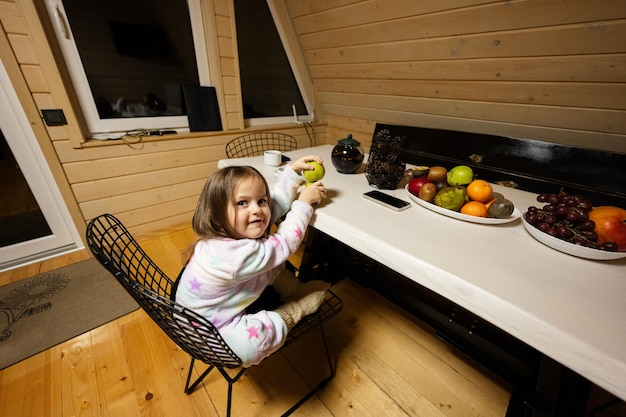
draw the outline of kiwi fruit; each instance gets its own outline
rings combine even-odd
[[[434,166],[430,168],[428,172],[427,177],[433,182],[439,181],[445,179],[447,175],[447,170],[445,167],[441,166]]]
[[[510,200],[503,198],[497,198],[494,202],[489,205],[488,212],[489,216],[493,218],[501,219],[508,218],[513,213],[514,209],[514,205]]]
[[[423,184],[419,191],[418,197],[423,200],[429,202],[433,200],[438,191],[436,185],[433,183],[425,183],[427,184]]]

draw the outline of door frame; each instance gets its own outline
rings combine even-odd
[[[4,65],[0,59],[0,125],[8,144],[52,231],[51,235],[0,248],[0,271],[2,271],[85,248],[51,171],[40,147]]]

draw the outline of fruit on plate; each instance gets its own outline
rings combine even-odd
[[[438,191],[437,187],[434,183],[430,182],[428,183],[423,184],[419,191],[418,196],[421,199],[428,202],[431,202],[434,198]]]
[[[425,176],[421,176],[419,177],[413,178],[409,181],[408,186],[408,191],[412,194],[419,197],[419,193],[421,188],[424,184],[432,182]]]
[[[411,179],[416,178],[422,176],[426,176],[429,171],[429,167],[425,166],[415,166],[415,167],[407,169],[404,174],[403,179],[406,183],[410,182]]]
[[[487,202],[485,203],[487,207],[487,208],[494,202],[498,199],[501,198],[505,198],[504,195],[498,192],[493,192],[492,195],[491,199]]]
[[[479,217],[488,217],[488,212],[487,208],[484,203],[477,201],[468,201],[461,207],[460,212],[463,214]]]
[[[615,206],[599,206],[592,209],[589,213],[589,219],[595,223],[594,231],[596,232],[600,243],[611,242],[616,242],[618,251],[626,251],[626,210]]]
[[[439,191],[449,186],[447,182],[447,179],[443,178],[445,179],[434,181],[433,181],[438,191]]]
[[[540,208],[531,205],[524,214],[524,219],[530,224],[541,231],[570,243],[590,248],[616,252],[619,247],[618,242],[606,240],[601,241],[598,234],[595,230],[596,224],[590,214],[594,208],[592,203],[583,196],[579,195],[571,195],[562,190],[558,194],[542,193],[537,196],[537,201],[545,204]],[[595,214],[602,219],[612,217],[604,214],[616,212],[612,210],[608,211],[600,210]],[[619,221],[624,225],[624,217]]]
[[[509,200],[505,198],[497,198],[491,202],[488,208],[488,215],[493,218],[503,219],[511,216],[514,210],[514,204]]]
[[[452,168],[447,174],[447,179],[448,185],[452,186],[459,185],[466,185],[472,182],[473,178],[473,169],[465,165],[459,165]]]
[[[444,180],[446,180],[447,176],[447,168],[446,168],[442,166],[434,166],[429,169],[427,176],[433,182]]]
[[[493,186],[488,182],[482,179],[474,179],[474,173],[471,167],[464,165],[458,165],[449,170],[442,166],[433,166],[429,168],[427,173],[418,177],[411,177],[407,185],[407,190],[414,196],[443,208],[459,212],[463,214],[478,217],[487,217],[499,219],[509,218],[513,213],[515,208],[512,202],[501,193],[493,191]],[[489,209],[496,201],[498,204],[489,211]]]
[[[467,185],[467,194],[470,200],[479,202],[486,203],[492,199],[493,191],[491,184],[484,180],[480,179],[476,179]]]
[[[416,166],[410,169],[412,177],[417,177],[426,175],[429,171],[429,167],[427,166]]]
[[[315,161],[310,161],[307,163],[313,167],[313,169],[307,170],[302,170],[302,174],[305,180],[310,183],[318,181],[322,179],[325,175],[325,169],[323,165]]]
[[[465,187],[457,185],[441,189],[436,195],[433,200],[436,205],[440,207],[455,211],[459,211],[466,201],[467,192]]]

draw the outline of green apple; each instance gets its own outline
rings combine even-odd
[[[325,169],[323,165],[315,161],[311,161],[307,163],[314,168],[310,170],[302,170],[302,174],[305,180],[310,183],[315,182],[320,180],[324,177],[325,173]]]
[[[459,165],[451,169],[447,174],[447,181],[450,186],[461,185],[466,185],[473,181],[473,171],[470,167],[463,165]]]

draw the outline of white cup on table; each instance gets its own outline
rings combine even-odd
[[[266,150],[268,151],[264,151],[264,162],[266,165],[275,166],[279,166],[282,162],[282,152],[277,150]]]

